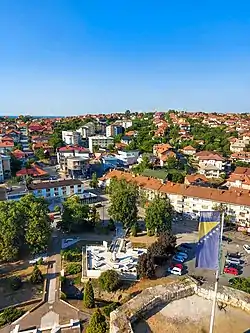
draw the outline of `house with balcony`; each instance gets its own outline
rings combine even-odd
[[[242,152],[246,149],[246,145],[247,145],[245,141],[246,140],[236,138],[232,138],[231,140],[230,138],[230,151],[234,153]]]
[[[231,154],[231,160],[234,162],[239,161],[243,162],[250,163],[250,152],[247,152],[244,151],[240,152]]]
[[[100,135],[96,136],[92,136],[88,138],[89,142],[89,149],[91,153],[93,153],[95,148],[95,147],[102,148],[106,148],[110,145],[113,145],[114,143],[114,138],[112,137],[108,137],[103,135]]]
[[[195,157],[198,162],[198,173],[204,175],[208,178],[219,178],[221,173],[225,172],[225,171],[227,164],[225,158],[223,157],[218,153],[216,153],[208,151],[203,151],[199,152],[194,155]]]
[[[89,161],[90,153],[88,149],[86,148],[81,147],[77,146],[65,146],[67,147],[62,147],[57,150],[57,163],[59,164],[60,170],[68,174],[73,178],[85,175],[89,168]]]

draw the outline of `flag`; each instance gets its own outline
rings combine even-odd
[[[196,267],[200,268],[204,268],[217,270],[219,267],[219,257],[220,235],[220,211],[205,211],[200,213],[199,234],[199,238],[196,249]]]

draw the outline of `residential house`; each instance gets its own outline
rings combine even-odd
[[[113,137],[109,137],[102,135],[98,135],[94,136],[90,136],[89,139],[89,149],[92,154],[94,152],[94,147],[102,148],[106,148],[110,145],[113,145],[114,143],[114,139]]]
[[[231,160],[234,162],[239,161],[243,162],[250,163],[250,152],[245,152],[244,151],[240,152],[231,154]]]
[[[20,139],[20,131],[18,131],[14,129],[11,129],[6,131],[6,136],[11,137],[14,142],[15,143],[19,143]]]
[[[117,159],[121,161],[123,164],[128,166],[131,165],[136,164],[139,156],[139,151],[126,151],[118,150],[118,153],[115,155]]]
[[[185,155],[187,155],[192,156],[196,154],[196,149],[193,147],[189,145],[190,146],[185,146],[182,150]]]
[[[230,187],[235,187],[239,188],[246,189],[250,190],[250,168],[240,167],[236,167],[235,171],[233,172],[227,180],[227,185]]]
[[[126,135],[121,138],[121,143],[128,145],[130,144],[130,142],[134,139],[130,136],[126,136]]]
[[[174,151],[172,149],[174,148],[169,144],[158,144],[153,146],[153,153],[159,160],[161,168],[167,161],[169,157],[175,157],[176,159],[176,155]]]
[[[208,184],[208,179],[205,175],[201,174],[193,174],[191,175],[186,175],[184,182],[184,184],[189,185],[196,185],[196,186]]]
[[[225,158],[223,157],[218,153],[216,153],[208,151],[203,151],[196,153],[195,156],[198,161],[198,173],[203,174],[208,178],[219,178],[221,173],[225,171],[226,163]]]
[[[19,177],[25,177],[30,176],[35,178],[44,177],[48,175],[49,174],[36,164],[34,163],[28,168],[22,168],[21,170],[17,171],[16,176]]]
[[[17,159],[23,161],[26,159],[26,155],[25,152],[21,151],[23,150],[16,149],[16,150],[12,152],[12,155]]]
[[[230,141],[230,151],[234,153],[236,153],[244,151],[246,148],[246,142],[242,139],[235,138],[231,138]]]
[[[77,146],[65,146],[67,147],[62,147],[57,150],[57,163],[59,164],[60,170],[68,174],[73,178],[77,177],[82,176],[86,173],[89,167],[89,161],[90,153],[88,149],[86,148],[81,147]]]
[[[6,140],[6,138],[2,137],[0,137],[0,153],[3,154],[7,153],[13,149],[14,147],[14,141],[11,139]]]
[[[0,182],[4,182],[5,180],[11,176],[10,156],[2,155],[1,153],[0,158]]]

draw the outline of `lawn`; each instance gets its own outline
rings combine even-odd
[[[159,179],[163,179],[163,180],[165,179],[167,175],[167,171],[165,170],[159,170],[161,169],[157,170],[145,169],[143,173],[141,174],[144,176],[149,177],[153,177]]]
[[[0,295],[1,293],[0,302],[0,308],[3,308],[9,306],[27,301],[33,299],[42,297],[43,284],[39,285],[32,285],[29,280],[33,270],[33,266],[28,265],[28,262],[19,261],[18,262],[0,265]],[[22,284],[21,288],[17,290],[13,290],[11,286],[11,281],[13,276],[18,276],[22,279]],[[47,265],[40,265],[39,267],[43,274],[46,274]]]

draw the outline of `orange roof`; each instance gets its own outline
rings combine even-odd
[[[14,147],[14,142],[12,141],[3,141],[5,142],[0,142],[0,148],[9,147]]]
[[[190,150],[195,151],[196,151],[196,149],[190,145],[185,147],[184,146],[183,150],[190,151]]]
[[[190,183],[192,183],[198,180],[200,180],[204,182],[207,182],[208,180],[205,175],[199,174],[195,174],[191,175],[188,175],[184,178]]]
[[[153,183],[156,190],[162,193],[169,194],[181,195],[183,196],[201,198],[207,200],[211,200],[217,202],[226,203],[230,203],[238,205],[250,206],[250,190],[234,189],[226,190],[222,190],[211,188],[188,185],[169,182],[165,184],[161,184],[161,181],[157,180],[154,180]],[[113,170],[106,175],[104,179],[109,179],[115,177],[119,179],[124,179],[127,181],[132,181],[137,183],[141,187],[146,189],[150,189],[151,187],[148,177],[140,176],[134,176],[130,173],[126,172],[122,172],[117,170]],[[158,184],[159,188],[155,185]]]
[[[30,168],[24,168],[20,170],[16,173],[16,176],[25,176],[29,175],[35,177],[44,176],[48,174],[48,173],[39,167],[35,164],[32,164]]]

